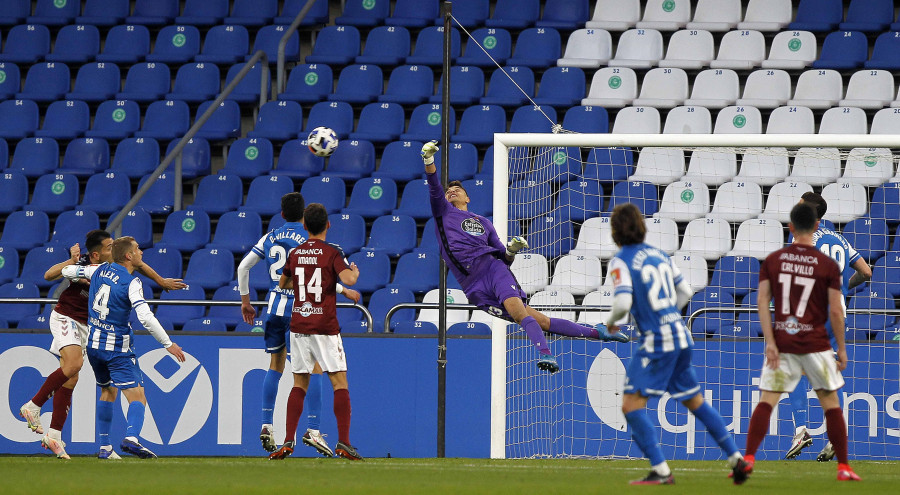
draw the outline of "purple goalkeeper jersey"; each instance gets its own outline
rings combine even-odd
[[[484,217],[469,211],[460,210],[446,200],[444,190],[436,173],[426,174],[429,188],[431,208],[435,221],[435,228],[440,247],[441,256],[447,263],[449,268],[464,289],[468,289],[476,280],[474,269],[477,260],[486,255],[500,259],[509,264],[505,256],[505,246],[500,240],[492,223]]]

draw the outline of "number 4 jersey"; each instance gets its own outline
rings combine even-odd
[[[292,310],[290,329],[293,333],[328,335],[336,335],[340,333],[340,327],[336,315],[336,284],[338,280],[338,274],[350,268],[340,248],[334,245],[318,239],[310,239],[290,251],[284,269],[293,278],[294,302]]]

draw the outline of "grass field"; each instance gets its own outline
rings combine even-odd
[[[759,461],[750,480],[743,486],[734,486],[728,478],[724,461],[675,461],[670,463],[675,473],[676,485],[667,487],[631,487],[626,482],[644,476],[648,470],[647,461],[601,460],[496,460],[474,459],[371,459],[364,463],[332,459],[289,459],[283,462],[271,462],[264,458],[169,458],[144,461],[132,458],[114,462],[101,462],[94,458],[77,457],[67,462],[50,457],[0,457],[0,494],[143,493],[210,493],[276,493],[280,491],[315,494],[428,494],[432,493],[499,494],[559,494],[632,493],[661,490],[667,493],[716,494],[731,490],[755,493],[792,493],[805,495],[830,493],[897,493],[900,482],[900,462],[859,461],[853,464],[863,483],[836,483],[836,463],[822,464],[811,461]]]

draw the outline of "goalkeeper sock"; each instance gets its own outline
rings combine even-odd
[[[771,405],[765,402],[759,402],[753,412],[750,421],[747,436],[747,446],[745,452],[747,456],[754,456],[757,450],[768,430],[770,417],[773,409]]]
[[[691,412],[700,420],[726,455],[731,456],[739,451],[732,435],[728,432],[722,417],[708,402],[704,402],[701,406]]]
[[[540,354],[549,355],[551,354],[547,340],[538,322],[531,316],[527,316],[522,320],[520,324],[528,337],[534,344],[537,348]]]
[[[632,436],[635,442],[643,453],[648,457],[652,466],[657,466],[665,462],[663,454],[655,435],[655,430],[646,413],[646,409],[639,409],[625,414],[625,418],[632,430]]]
[[[789,400],[791,405],[795,429],[795,434],[799,428],[804,427],[808,424],[808,411],[809,403],[807,393],[808,388],[806,379],[802,376],[800,381],[793,391],[789,395]]]
[[[273,424],[273,413],[279,382],[283,374],[270,368],[266,373],[263,384],[262,391],[262,425]]]
[[[306,391],[296,386],[292,388],[288,398],[286,420],[286,431],[285,442],[294,441],[299,420],[302,413]]]
[[[97,423],[98,439],[101,446],[107,445],[111,445],[109,438],[113,416],[113,402],[100,400],[97,404],[97,414],[96,412]]]
[[[319,430],[320,426],[320,418],[322,403],[321,385],[323,376],[320,374],[310,374],[309,379],[309,385],[306,394],[306,400],[308,419],[307,429]]]
[[[833,408],[825,411],[825,420],[828,437],[832,444],[839,463],[848,464],[847,431],[843,413],[841,408]]]
[[[129,405],[127,412],[126,419],[127,420],[126,437],[139,437],[143,425],[146,405],[138,401],[132,401]]]
[[[573,337],[581,337],[595,339],[599,339],[599,333],[595,328],[587,327],[564,319],[556,318],[550,318],[550,325],[549,332],[555,334]]]

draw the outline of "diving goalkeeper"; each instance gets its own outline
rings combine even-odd
[[[557,361],[550,351],[544,331],[564,336],[627,342],[629,338],[621,333],[609,334],[603,326],[600,330],[557,318],[551,318],[525,304],[526,295],[509,268],[517,252],[528,247],[527,240],[518,236],[512,238],[506,246],[502,244],[492,224],[484,217],[468,211],[469,196],[459,181],[452,181],[445,192],[436,173],[433,155],[439,151],[436,140],[423,145],[421,152],[424,161],[432,212],[442,257],[460,284],[470,303],[491,315],[518,323],[537,348],[540,355],[537,365],[539,369],[553,373],[560,369]]]

